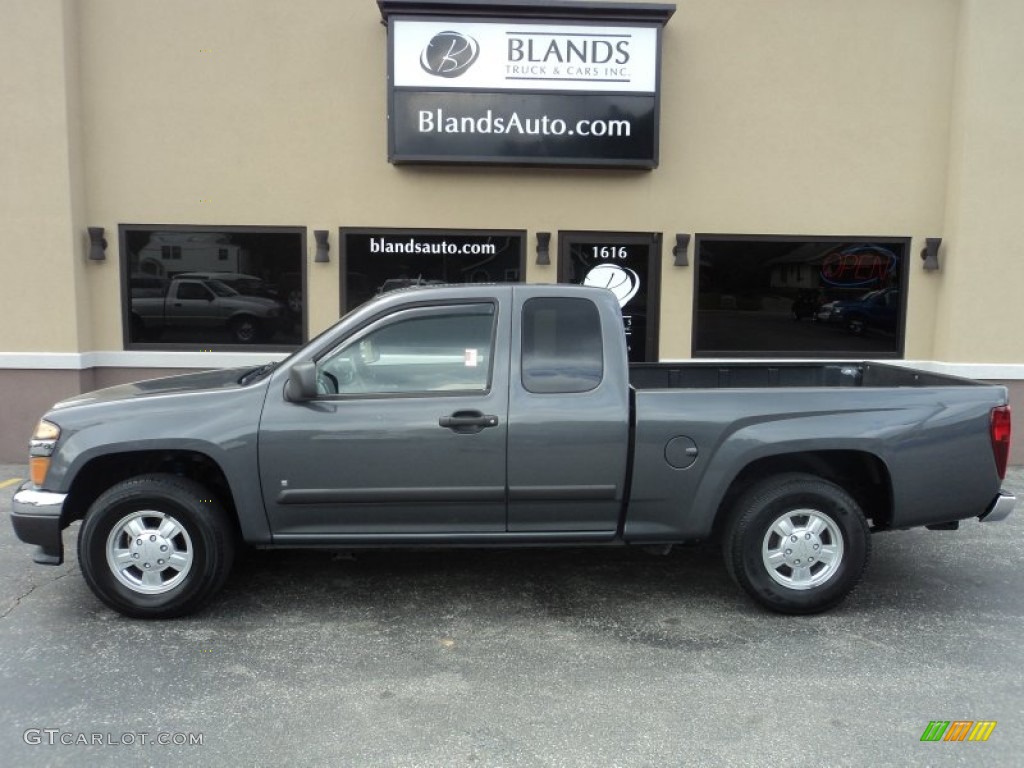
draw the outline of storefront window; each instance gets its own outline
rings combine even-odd
[[[158,226],[123,225],[119,228],[122,264],[125,335],[126,346],[158,344],[208,348],[258,344],[280,347],[295,347],[304,341],[305,295],[303,269],[305,249],[305,228]]]
[[[654,233],[559,232],[559,281],[606,288],[614,293],[621,307],[629,362],[656,362],[658,358],[659,332],[660,256],[661,235]]]
[[[902,356],[905,322],[907,261],[909,238],[872,239],[698,235],[696,239],[696,263],[697,269],[693,356],[783,356],[895,358]]]
[[[343,247],[341,281],[342,313],[355,308],[377,295],[398,289],[419,285],[518,282],[524,279],[524,232],[497,230],[476,231],[454,230],[366,229],[341,229]]]

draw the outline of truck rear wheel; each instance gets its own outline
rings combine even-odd
[[[242,316],[234,319],[231,323],[230,327],[234,340],[239,343],[248,344],[259,341],[262,333],[262,328],[258,320],[252,317],[246,316]]]
[[[723,542],[725,562],[732,577],[758,603],[774,611],[790,614],[809,614],[827,610],[842,601],[859,582],[870,554],[870,532],[864,515],[856,501],[838,485],[809,474],[790,473],[766,478],[743,494],[733,509]]]
[[[222,587],[230,571],[234,555],[234,531],[227,514],[213,495],[200,484],[189,479],[165,474],[153,474],[132,478],[117,484],[99,496],[90,508],[81,529],[78,544],[79,563],[87,584],[101,601],[124,615],[140,618],[169,618],[195,612]]]

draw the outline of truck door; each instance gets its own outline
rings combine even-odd
[[[214,293],[200,281],[181,281],[171,284],[174,295],[168,298],[166,310],[166,323],[170,326],[186,328],[208,327],[217,323]]]
[[[334,536],[484,533],[504,532],[506,521],[506,460],[509,318],[500,316],[496,301],[483,300],[408,307],[379,318],[316,360],[320,397],[308,402],[288,402],[282,390],[269,392],[260,428],[259,458],[261,482],[272,529],[281,540]]]
[[[627,364],[621,319],[609,312],[604,317],[592,300],[580,297],[529,297],[529,290],[517,289],[513,327],[512,384],[510,390],[508,467],[510,532],[616,532],[623,497],[629,443],[629,401]]]

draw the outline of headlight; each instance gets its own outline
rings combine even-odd
[[[42,418],[38,423],[32,437],[33,440],[48,441],[55,441],[59,438],[61,430],[59,426]]]
[[[40,419],[30,441],[30,477],[37,486],[42,486],[49,468],[50,460],[61,432],[60,427],[54,423]]]

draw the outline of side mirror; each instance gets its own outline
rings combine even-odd
[[[303,402],[315,399],[317,395],[316,372],[315,362],[301,362],[294,365],[289,372],[289,377],[285,389],[285,396],[288,401],[295,402]]]

